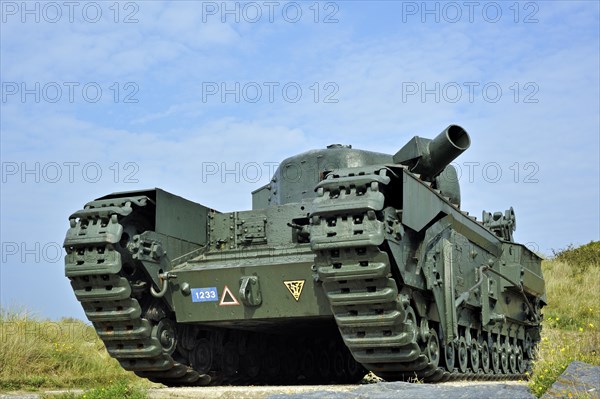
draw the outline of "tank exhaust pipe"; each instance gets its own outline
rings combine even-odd
[[[470,146],[470,136],[463,128],[457,125],[450,125],[436,137],[433,140],[415,136],[396,153],[393,157],[393,162],[407,166],[411,172],[420,174],[423,180],[431,181],[443,171],[447,166]]]

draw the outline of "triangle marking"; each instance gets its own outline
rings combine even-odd
[[[219,304],[221,306],[226,306],[239,305],[239,303],[231,291],[227,286],[225,286]],[[229,296],[229,298],[226,297]]]
[[[302,292],[305,281],[306,280],[294,280],[292,281],[284,281],[284,283],[287,288],[297,302],[298,302]]]

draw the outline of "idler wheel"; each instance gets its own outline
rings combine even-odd
[[[526,332],[525,337],[525,339],[524,348],[526,352],[528,359],[533,359],[535,355],[534,350],[534,346],[532,338],[530,334]]]
[[[318,358],[317,365],[319,375],[319,379],[325,383],[330,381],[332,370],[332,364],[330,356],[328,353],[321,353]]]
[[[316,346],[317,355],[316,360],[316,365],[318,373],[318,379],[323,382],[327,382],[330,380],[332,371],[332,365],[331,356],[328,350],[326,345],[320,344]]]
[[[435,368],[437,368],[439,364],[440,358],[440,348],[438,336],[434,329],[430,329],[429,331],[426,348],[425,349],[425,353],[428,359],[430,364]]]
[[[492,346],[491,353],[491,357],[492,369],[495,375],[496,374],[500,374],[500,352],[497,341]]]
[[[490,354],[488,345],[487,341],[483,341],[481,344],[481,366],[484,372],[484,373],[488,374],[491,372],[490,365]]]
[[[280,354],[283,349],[281,345],[277,345],[271,350],[267,353],[264,359],[263,366],[263,370],[269,382],[273,384],[282,373],[281,365],[282,365]],[[312,366],[314,367],[314,363]]]
[[[315,359],[316,359],[314,351],[312,348],[308,348],[304,350],[301,356],[301,365],[300,370],[306,381],[302,383],[311,382],[315,377]]]
[[[299,365],[297,361],[299,355],[299,351],[290,346],[285,349],[284,355],[282,359],[282,366],[284,370],[284,383],[294,383],[298,379],[299,371]]]
[[[331,355],[332,369],[332,375],[336,383],[343,382],[346,373],[345,364],[344,348],[339,345],[334,345],[332,351]]]
[[[446,344],[444,351],[444,366],[446,367],[447,371],[451,373],[452,372],[454,371],[455,359],[455,346],[453,342],[449,342],[451,343]]]
[[[352,355],[349,350],[345,350],[344,353],[345,359],[345,363],[348,381],[353,383],[357,382],[365,376],[366,371],[362,365],[356,361]]]
[[[171,355],[175,350],[177,342],[176,334],[175,325],[171,320],[165,318],[161,319],[157,325],[153,327],[152,332],[152,336],[156,338],[160,343],[165,354]]]
[[[335,379],[335,382],[340,382],[344,380],[344,376],[346,372],[346,369],[344,363],[346,359],[344,359],[344,354],[341,350],[337,350],[332,354],[331,365],[331,370],[333,374],[333,378]]]
[[[505,375],[509,373],[509,356],[507,348],[507,345],[502,345],[502,347],[500,351],[500,362],[502,371]]]
[[[239,359],[238,346],[236,342],[230,341],[224,345],[223,350],[223,357],[222,361],[223,367],[223,371],[226,376],[232,376],[236,374],[238,370],[239,366]]]
[[[470,354],[469,361],[472,371],[476,373],[479,371],[481,354],[479,345],[476,340],[472,339],[469,349]]]
[[[509,359],[509,369],[512,374],[516,374],[518,373],[517,364],[517,356],[518,348],[516,345],[512,345],[510,349]]]
[[[255,346],[248,345],[246,353],[242,358],[240,362],[242,367],[243,373],[250,378],[253,379],[257,378],[259,376],[261,368],[260,356],[260,352]],[[254,343],[254,341],[251,342]]]
[[[197,342],[197,333],[194,327],[183,325],[178,328],[179,332],[179,345],[188,351],[192,351],[195,347]]]
[[[527,363],[525,359],[524,358],[523,349],[519,346],[517,347],[516,360],[518,373],[525,373],[527,370]]]
[[[213,360],[211,344],[208,339],[202,337],[197,343],[191,354],[191,363],[194,369],[200,374],[207,374],[211,370],[212,366],[212,358]]]
[[[465,337],[460,337],[458,343],[457,350],[457,354],[459,370],[462,373],[466,373],[468,369],[468,351]]]

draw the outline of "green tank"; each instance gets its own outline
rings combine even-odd
[[[252,210],[223,213],[159,189],[117,193],[95,199],[69,217],[70,225],[65,241],[65,271],[77,298],[109,352],[126,369],[152,381],[172,385],[357,383],[369,370],[387,380],[444,381],[457,378],[504,379],[524,378],[530,367],[540,335],[545,290],[540,257],[512,239],[516,225],[514,211],[484,213],[481,222],[460,209],[460,191],[456,170],[449,164],[470,145],[470,137],[462,127],[453,124],[432,140],[415,137],[393,155],[355,149],[345,145],[334,145],[285,158],[268,184],[252,193]]]

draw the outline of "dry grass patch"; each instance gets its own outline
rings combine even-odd
[[[98,338],[93,327],[75,319],[63,319],[59,321],[41,320],[24,312],[0,310],[0,390],[34,389],[41,388],[95,387],[110,384],[117,381],[135,382],[144,381],[133,374],[122,369],[118,362],[109,356],[103,344]]]
[[[535,362],[529,385],[533,393],[539,397],[549,388],[572,361],[577,360],[600,366],[600,298],[598,294],[600,283],[600,243],[593,242],[579,248],[569,248],[556,254],[556,260],[544,261],[542,266],[546,283],[548,305],[543,309],[544,318],[541,344],[538,351],[538,360]],[[579,397],[586,397],[586,393],[582,393]]]

